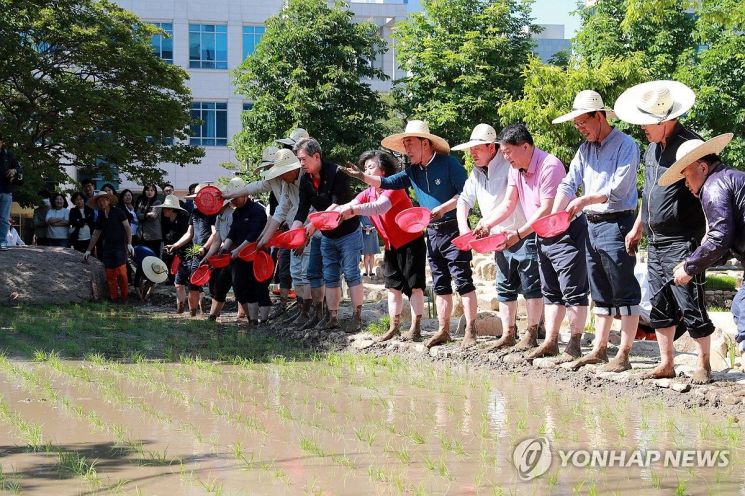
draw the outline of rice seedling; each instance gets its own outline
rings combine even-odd
[[[424,444],[425,441],[423,436],[419,433],[415,431],[411,431],[407,436],[414,444],[420,445]]]
[[[81,477],[94,487],[98,487],[101,482],[95,467],[97,460],[91,460],[75,452],[58,452],[58,465],[60,471]]]
[[[432,472],[432,473],[451,481],[454,479],[447,467],[442,457],[438,459],[433,459],[426,455],[424,462],[426,468]]]
[[[441,448],[447,452],[451,452],[464,458],[466,454],[462,442],[456,439],[450,439],[443,435],[439,435],[440,444]]]
[[[200,480],[200,484],[208,494],[218,496],[222,496],[223,492],[223,484],[219,480],[215,478],[210,477],[205,481]]]
[[[377,436],[375,432],[366,428],[356,428],[354,431],[355,435],[359,441],[363,442],[368,445],[371,449],[373,445]]]
[[[5,473],[2,466],[0,466],[0,491],[5,492],[12,494],[21,494],[22,488],[17,476],[13,476]]]
[[[307,437],[302,437],[300,440],[300,449],[305,452],[315,456],[321,457],[321,458],[326,456],[326,454],[318,444],[313,440]]]

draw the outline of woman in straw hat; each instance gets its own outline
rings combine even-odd
[[[686,187],[700,199],[707,221],[707,233],[699,247],[677,267],[673,275],[675,283],[679,285],[688,285],[694,276],[702,273],[730,253],[745,262],[745,173],[734,169],[724,164],[718,156],[734,135],[730,132],[713,138],[705,142],[698,140],[689,140],[681,145],[676,154],[677,160],[659,180],[659,184],[665,186],[684,179]],[[745,285],[738,292],[733,301],[731,311],[737,327],[736,340],[742,359],[741,365],[745,371]],[[671,361],[673,356],[668,356],[666,360]]]
[[[156,204],[152,207],[154,210],[162,212],[162,224],[163,228],[162,235],[165,246],[164,253],[180,257],[185,254],[182,249],[173,247],[187,232],[189,228],[189,216],[185,209],[181,206],[179,199],[174,195],[167,195],[162,204]],[[178,267],[174,279],[174,284],[176,289],[177,307],[176,311],[179,315],[184,312],[188,297],[187,290],[190,274],[188,265],[182,261]]]
[[[710,336],[715,330],[706,310],[703,274],[695,275],[694,283],[684,286],[670,285],[676,265],[690,256],[695,251],[704,235],[706,224],[700,201],[680,182],[662,186],[657,182],[675,162],[678,149],[687,141],[701,138],[697,134],[681,125],[677,120],[694,105],[695,97],[693,91],[683,84],[675,81],[653,81],[628,88],[616,101],[614,110],[619,119],[641,126],[650,144],[643,156],[644,168],[644,184],[641,209],[633,227],[626,237],[626,247],[630,254],[634,252],[644,230],[648,240],[648,270],[652,309],[650,315],[651,326],[655,329],[663,363],[644,376],[651,379],[675,376],[672,360],[673,339],[687,331],[698,347],[699,367],[693,374],[694,382],[708,382],[710,378]]]

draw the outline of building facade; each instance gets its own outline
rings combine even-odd
[[[536,44],[535,54],[544,62],[548,62],[557,53],[564,50],[567,54],[571,53],[571,40],[565,38],[565,26],[561,24],[539,24],[544,30],[540,33],[533,34],[533,38]]]

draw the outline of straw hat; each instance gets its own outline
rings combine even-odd
[[[618,118],[629,123],[639,125],[647,125],[656,124],[677,118],[689,110],[695,102],[695,93],[684,84],[676,81],[659,80],[640,84],[626,90],[616,101],[614,108]]]
[[[612,118],[616,116],[613,110],[605,106],[602,97],[598,92],[591,90],[583,90],[576,95],[573,103],[571,111],[553,120],[552,123],[556,124],[569,121],[581,115],[592,112],[601,111],[606,112],[606,118]]]
[[[261,159],[260,163],[255,167],[258,169],[265,170],[270,167],[271,167],[274,161],[276,154],[279,150],[276,146],[269,146],[263,150]]]
[[[392,135],[387,137],[382,140],[381,145],[386,148],[405,154],[405,149],[403,145],[403,140],[408,137],[415,137],[428,139],[432,142],[434,150],[438,153],[444,154],[448,154],[450,150],[449,145],[445,139],[430,133],[429,127],[426,122],[419,120],[413,120],[408,122],[404,132]]]
[[[296,128],[291,132],[289,137],[276,140],[278,143],[289,146],[293,146],[302,139],[310,137],[308,132],[302,128]]]
[[[242,189],[245,188],[246,184],[245,180],[240,177],[233,177],[224,188],[220,188],[223,194],[233,193]],[[223,205],[224,206],[230,203],[233,199],[225,199]]]
[[[184,210],[180,205],[178,197],[174,195],[167,195],[164,200],[162,204],[155,205],[151,208],[167,208],[180,210]]]
[[[154,283],[162,283],[166,281],[168,277],[168,267],[162,260],[154,256],[146,256],[142,262],[142,269],[144,274],[147,279]]]
[[[473,130],[470,136],[470,140],[468,142],[452,147],[452,150],[457,151],[468,149],[479,145],[493,143],[497,143],[497,134],[494,128],[487,124],[482,124],[477,125]]]
[[[698,139],[693,139],[686,141],[680,145],[676,153],[676,162],[662,175],[658,181],[659,186],[668,186],[684,178],[681,172],[690,164],[710,154],[719,155],[733,137],[733,133],[726,133],[715,137],[705,142]]]
[[[278,151],[275,157],[273,166],[262,173],[262,177],[266,180],[274,179],[286,173],[300,168],[301,164],[293,152],[286,149]]]
[[[99,209],[97,201],[99,198],[108,197],[110,201],[110,206],[115,206],[118,202],[118,198],[115,194],[104,192],[106,191],[101,191],[94,194],[87,202],[87,206],[94,209]]]

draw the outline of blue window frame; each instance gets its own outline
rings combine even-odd
[[[197,24],[189,24],[189,68],[217,69],[227,69],[228,65],[227,61],[228,57],[227,38],[227,25]]]
[[[155,54],[167,63],[173,64],[173,23],[153,23],[153,25],[163,30],[167,36],[160,34],[153,35],[151,38],[151,43]]]
[[[191,133],[190,144],[198,146],[227,146],[227,103],[203,102],[192,102],[191,115],[192,119],[203,121],[199,124],[193,124],[191,127]]]
[[[265,26],[243,26],[243,60],[253,54],[257,46],[260,42],[265,30]]]

